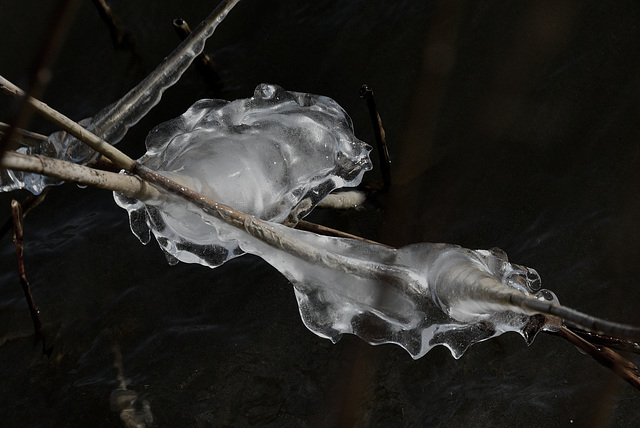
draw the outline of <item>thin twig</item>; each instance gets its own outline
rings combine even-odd
[[[13,142],[27,146],[37,146],[43,142],[47,137],[44,135],[19,128],[13,127]],[[3,122],[0,122],[0,137],[6,136],[8,131],[11,129],[11,125],[7,124]]]
[[[14,231],[13,238],[16,250],[19,278],[27,303],[33,324],[36,341],[42,340],[43,345],[42,352],[49,357],[51,350],[46,348],[44,331],[38,313],[31,291],[30,285],[27,279],[24,264],[23,229],[23,220],[22,209],[20,205],[16,200],[12,200],[11,204],[14,227]]]
[[[223,85],[215,63],[207,53],[203,52],[195,58],[195,66],[205,81],[213,90],[218,95],[222,90]],[[180,39],[183,40],[187,39],[191,33],[190,27],[184,19],[178,18],[173,21],[173,26]]]
[[[369,85],[365,84],[360,88],[360,96],[366,101],[374,131],[379,159],[380,168],[383,181],[383,190],[386,191],[390,188],[391,182],[391,164],[386,141],[386,134],[383,127],[381,118],[378,111],[373,93],[373,89]]]
[[[101,19],[105,22],[109,30],[112,42],[116,49],[129,50],[134,51],[135,46],[134,39],[131,32],[124,29],[110,7],[105,0],[92,0],[95,6]]]
[[[30,172],[45,175],[67,181],[75,182],[80,184],[123,193],[129,197],[148,201],[155,200],[162,200],[163,196],[158,190],[139,178],[134,176],[93,169],[88,167],[60,160],[37,155],[24,155],[8,151],[0,162],[0,167],[8,169]]]
[[[77,138],[98,152],[110,159],[117,166],[122,169],[131,170],[135,164],[135,161],[113,146],[94,134],[90,132],[69,118],[50,107],[46,104],[32,97],[25,97],[25,92],[0,75],[0,90],[9,95],[17,97],[23,97],[30,106],[47,119],[59,127]]]
[[[39,205],[43,202],[50,188],[51,187],[46,187],[40,194],[36,195],[30,195],[25,198],[20,204],[22,211],[22,218],[24,219],[30,211]],[[3,226],[0,229],[0,238],[4,237],[13,227],[14,223],[13,216],[10,216],[5,222]]]
[[[636,342],[622,339],[610,336],[602,335],[591,332],[581,329],[569,326],[567,326],[571,331],[594,345],[601,345],[619,351],[628,352],[638,354],[640,354],[640,344]]]
[[[164,91],[175,83],[188,68],[192,62],[203,50],[207,39],[213,34],[217,27],[240,0],[223,0],[209,16],[172,52],[165,59],[160,65],[131,90],[116,102],[92,117],[91,129],[98,135],[115,144],[120,141],[130,127],[137,123],[149,110],[158,103]]]
[[[322,235],[342,238],[353,239],[377,245],[383,246],[389,248],[393,248],[393,247],[371,240],[355,235],[321,225],[309,222],[305,220],[300,220],[294,228],[298,229],[311,232]]]
[[[601,364],[611,370],[621,378],[630,384],[636,389],[640,390],[640,378],[637,366],[610,349],[604,346],[597,346],[587,341],[564,326],[555,334],[568,341],[579,349],[589,355]]]

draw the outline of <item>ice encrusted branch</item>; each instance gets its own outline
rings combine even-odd
[[[595,318],[562,306],[551,292],[540,288],[540,278],[534,270],[511,264],[502,252],[480,250],[474,251],[447,244],[417,244],[397,249],[351,239],[325,237],[289,228],[257,217],[266,213],[280,219],[301,204],[307,210],[318,201],[304,202],[328,190],[322,180],[307,192],[293,192],[297,198],[281,212],[264,203],[255,215],[245,214],[210,197],[224,191],[224,187],[210,187],[223,179],[229,171],[222,171],[222,176],[207,181],[197,174],[205,169],[190,163],[194,158],[206,163],[216,142],[204,146],[206,153],[190,150],[199,147],[199,134],[211,137],[210,128],[218,131],[226,125],[242,139],[242,135],[252,135],[250,123],[236,125],[234,121],[248,116],[258,129],[260,137],[269,140],[269,123],[274,123],[274,131],[296,136],[297,144],[287,145],[279,138],[275,146],[297,162],[302,162],[315,150],[298,141],[305,132],[311,143],[324,147],[336,145],[335,162],[342,165],[337,177],[357,183],[370,164],[364,161],[369,149],[353,137],[351,123],[333,100],[301,93],[288,93],[277,87],[260,85],[252,99],[232,102],[199,102],[179,120],[157,128],[152,134],[162,137],[156,145],[151,138],[148,153],[139,161],[130,161],[126,155],[114,155],[115,147],[94,143],[97,137],[88,137],[89,141],[106,156],[134,166],[128,171],[166,192],[145,194],[138,180],[133,191],[120,184],[111,186],[137,201],[118,200],[132,215],[132,229],[135,219],[151,227],[154,234],[171,229],[180,239],[164,234],[156,235],[169,255],[182,261],[215,266],[210,254],[220,252],[218,242],[233,243],[243,251],[258,255],[274,266],[293,283],[303,320],[313,332],[336,341],[344,332],[356,334],[371,343],[397,343],[417,358],[436,345],[446,345],[457,358],[472,344],[509,331],[519,332],[529,343],[540,330],[558,330],[562,319],[589,330],[637,340],[640,336],[640,329]],[[270,162],[256,164],[252,159],[248,178],[261,171],[268,174],[259,189],[271,193],[268,181],[280,182],[286,177],[287,187],[310,178],[307,174],[314,162],[296,171],[287,167],[271,169]],[[93,183],[83,177],[92,170],[76,166],[86,172],[68,178],[104,188],[110,187],[102,176]],[[47,162],[36,158],[37,172],[47,174]],[[201,237],[216,237],[216,241],[202,241]],[[6,159],[24,160],[13,154]],[[86,139],[88,130],[77,134]],[[3,162],[5,168],[19,167]],[[46,110],[41,104],[34,103],[34,107]]]
[[[231,10],[241,0],[223,0],[213,12],[151,73],[135,87],[115,103],[105,108],[93,116],[80,122],[87,130],[112,144],[118,143],[124,136],[129,128],[134,125],[152,109],[160,100],[164,91],[175,83],[198,55],[203,51],[206,41]],[[17,150],[23,154],[37,154],[81,164],[86,164],[95,159],[97,151],[83,144],[77,134],[69,135],[63,132],[56,132],[48,137],[46,141],[36,146],[23,145]],[[0,175],[0,187],[4,192],[24,188],[35,194],[39,194],[47,186],[61,184],[60,179],[34,174],[17,173],[10,176],[5,174]]]

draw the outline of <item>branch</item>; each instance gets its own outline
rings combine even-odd
[[[130,170],[134,167],[135,161],[113,146],[99,137],[84,128],[69,118],[42,102],[32,97],[27,97],[26,102],[40,114],[53,123],[111,160],[120,168]],[[25,97],[25,93],[15,85],[0,75],[0,90],[15,97]]]
[[[98,170],[84,166],[60,160],[37,155],[24,155],[8,151],[0,161],[0,167],[13,170],[29,172],[48,176],[89,186],[120,192],[132,198],[146,200],[151,200],[163,198],[162,194],[156,189],[137,177],[105,171]]]
[[[555,334],[571,343],[579,349],[589,355],[605,367],[611,370],[625,381],[632,385],[636,389],[640,390],[640,378],[637,366],[607,347],[601,346],[597,346],[587,341],[564,326]]]

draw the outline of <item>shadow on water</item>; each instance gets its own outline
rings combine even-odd
[[[640,206],[636,196],[640,178],[637,122],[640,94],[640,5],[626,1],[607,7],[594,3],[526,3],[379,1],[262,2],[242,0],[205,48],[219,66],[225,98],[249,97],[257,83],[272,82],[291,90],[324,94],[337,100],[352,116],[358,137],[373,143],[368,116],[357,90],[365,82],[373,85],[390,145],[394,184],[390,192],[359,212],[312,214],[327,225],[395,245],[421,241],[457,243],[470,248],[502,247],[515,262],[535,267],[564,304],[604,317],[639,324],[640,291],[636,288]],[[26,222],[26,264],[35,299],[55,352],[49,360],[40,356],[15,274],[14,251],[9,239],[3,240],[0,297],[2,412],[5,426],[120,426],[123,408],[144,416],[148,410],[158,426],[538,426],[634,426],[640,395],[597,364],[554,337],[542,335],[529,348],[513,333],[473,347],[457,362],[441,347],[415,362],[402,350],[389,345],[373,347],[347,336],[335,345],[308,332],[300,321],[292,289],[280,275],[254,256],[237,259],[215,270],[184,264],[170,267],[155,244],[144,247],[130,233],[125,212],[116,207],[109,193],[66,185],[54,190]],[[178,42],[170,23],[179,16],[194,26],[209,13],[210,3],[110,1],[110,5],[135,40],[135,53],[113,49],[108,31],[89,2],[82,2],[43,99],[75,119],[85,118],[123,94],[167,55]],[[52,7],[28,0],[4,4],[0,20],[1,73],[24,87]],[[143,139],[154,125],[180,114],[198,99],[212,94],[192,69],[127,136],[120,147],[135,158],[144,152]],[[35,117],[29,128],[46,133],[52,128]],[[5,97],[0,109],[4,121],[11,103]],[[1,197],[0,213],[8,215],[8,197]]]

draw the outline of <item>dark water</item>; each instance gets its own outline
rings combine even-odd
[[[515,262],[535,267],[564,304],[603,317],[639,325],[640,202],[640,127],[640,6],[635,2],[540,2],[330,1],[264,2],[243,0],[220,27],[205,49],[219,64],[225,98],[247,97],[260,82],[277,83],[288,89],[330,95],[351,114],[360,139],[374,142],[366,110],[357,93],[362,82],[373,85],[390,143],[394,185],[390,192],[358,212],[313,214],[316,221],[394,245],[423,241],[456,243],[473,248],[503,247]],[[66,185],[55,189],[26,222],[26,268],[53,353],[50,359],[43,358],[33,340],[29,316],[18,285],[12,243],[4,237],[0,273],[0,413],[3,426],[122,426],[119,408],[110,408],[121,387],[117,369],[138,398],[138,412],[150,411],[157,426],[637,426],[640,416],[640,393],[558,338],[541,334],[530,348],[514,333],[477,345],[456,361],[441,347],[414,362],[402,349],[390,345],[374,347],[348,336],[335,345],[310,333],[300,321],[291,287],[277,272],[255,257],[242,257],[214,270],[195,265],[168,266],[156,245],[141,246],[129,231],[126,215],[106,192]],[[177,44],[170,20],[181,16],[195,26],[212,8],[211,2],[111,1],[111,6],[135,40],[135,51],[114,50],[107,30],[89,2],[82,2],[57,61],[43,100],[76,119],[86,118],[130,89]],[[25,87],[54,3],[24,0],[4,3],[0,11],[1,74]],[[136,158],[144,152],[143,139],[152,126],[182,113],[194,102],[213,93],[192,70],[121,143],[122,149]],[[34,118],[29,128],[49,133],[52,127]],[[9,215],[8,197],[1,198],[0,212]],[[0,111],[5,118],[11,102],[3,97]]]

